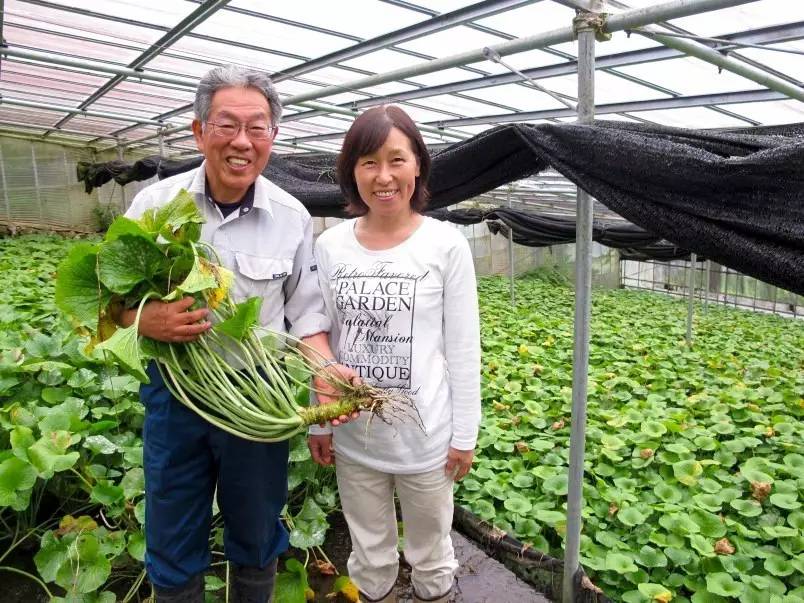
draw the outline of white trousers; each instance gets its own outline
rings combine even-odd
[[[397,579],[399,562],[397,521],[394,500],[394,489],[399,498],[404,528],[404,557],[412,568],[412,582],[417,595],[423,599],[436,598],[450,590],[458,566],[450,535],[453,512],[453,483],[442,468],[424,473],[403,475],[383,473],[338,457],[336,465],[337,478],[342,508],[349,527],[352,549],[347,566],[349,575],[361,591],[370,599],[380,599],[391,590]]]

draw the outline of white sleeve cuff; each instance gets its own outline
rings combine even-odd
[[[292,336],[301,339],[323,332],[329,332],[331,328],[331,321],[325,314],[319,313],[310,313],[302,316],[292,324],[289,332]]]
[[[308,435],[328,435],[332,434],[332,429],[327,423],[324,428],[320,426],[316,424],[308,427]]]
[[[454,449],[462,451],[474,450],[476,446],[477,438],[477,434],[473,437],[462,437],[455,435],[453,435],[450,445]]]

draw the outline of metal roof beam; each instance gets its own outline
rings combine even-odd
[[[147,23],[113,15],[101,13],[78,7],[58,4],[44,0],[18,0],[18,1],[48,8],[82,15],[90,17],[163,32],[170,32],[169,27]],[[188,32],[187,37],[235,47],[298,60],[309,60],[304,56],[257,46],[234,40],[225,39],[203,34]],[[346,66],[342,68],[349,70]],[[188,58],[185,60],[193,60]]]
[[[509,73],[470,79],[382,96],[386,102],[404,102],[426,97],[492,87],[521,81],[520,77]],[[613,68],[672,59],[686,56],[683,52],[663,46],[596,57],[596,68],[604,70]],[[804,22],[793,23],[720,36],[736,44],[743,42],[759,44],[778,43],[804,38]],[[536,80],[573,74],[577,73],[577,60],[564,63],[523,70],[524,75]],[[345,107],[364,108],[376,104],[377,100],[373,98],[354,101],[339,106]],[[314,116],[312,112],[303,112],[286,117],[284,121],[294,121]],[[667,94],[676,94],[671,91],[666,91]]]
[[[0,137],[17,139],[35,142],[42,142],[41,135],[28,134],[12,129],[8,129],[0,127]],[[76,141],[72,139],[53,138],[50,142],[62,146],[87,150],[87,143],[83,141]]]
[[[712,105],[784,100],[788,97],[782,93],[770,90],[753,90],[741,92],[733,92],[662,99],[604,104],[595,106],[595,114],[606,114],[695,107],[704,107]],[[447,127],[457,127],[469,125],[510,123],[515,122],[527,122],[552,118],[569,117],[575,117],[576,113],[565,108],[539,111],[525,112],[503,115],[493,115],[470,118],[457,119],[431,124]]]
[[[799,81],[784,74],[772,69],[768,66],[735,53],[728,53],[729,48],[721,46],[714,51],[711,46],[706,43],[701,44],[679,38],[678,43],[665,45],[681,51],[687,55],[710,63],[774,90],[780,91],[795,99],[804,101],[801,97],[804,93]],[[666,29],[676,34],[682,34],[681,38],[687,37],[690,32],[666,22],[656,22],[662,29],[648,25],[633,31],[665,44],[665,41],[656,38],[656,34],[662,34],[665,40],[672,37]],[[629,5],[618,0],[609,0],[613,6],[626,10],[630,9]]]
[[[119,74],[136,80],[149,81],[172,84],[194,90],[197,86],[197,80],[173,75],[165,75],[155,72],[148,72],[141,70],[133,69],[116,64],[65,56],[53,53],[31,50],[15,47],[0,47],[0,57],[15,57],[52,64],[62,65],[68,67],[108,74]]]
[[[25,129],[44,130],[48,130],[52,129],[52,126],[41,124],[35,124],[12,121],[13,120],[0,120],[0,126]],[[99,135],[83,131],[59,128],[56,133],[88,137],[111,139],[116,137],[109,135]]]
[[[90,117],[97,117],[111,120],[127,122],[135,122],[139,124],[161,126],[166,125],[162,122],[150,119],[116,113],[90,110],[52,104],[9,98],[4,96],[0,98],[0,105],[8,105],[35,108],[68,113],[73,115],[78,114]]]
[[[3,28],[4,28],[5,6],[5,0],[0,0],[0,44],[5,45],[4,33]]]
[[[232,40],[226,40],[207,35],[187,32],[184,36],[254,51],[289,58],[300,61],[309,61],[309,57],[276,50]],[[41,28],[14,23],[13,27],[30,31],[38,31],[50,35],[94,43],[117,48],[122,48],[130,50],[141,50],[139,46],[128,45],[62,32],[56,32]],[[163,56],[206,65],[217,64],[212,57],[200,58],[165,51],[160,54]],[[373,75],[373,72],[366,70],[339,64],[336,68],[359,75]],[[414,82],[402,81],[402,83],[417,87],[423,86]],[[468,69],[468,71],[485,75],[484,71],[476,69]],[[417,53],[418,58],[432,58]]]
[[[316,26],[275,16],[244,8],[229,6],[226,10],[249,16],[249,17],[262,19],[327,35],[349,40],[353,42],[360,43],[366,41],[361,38],[353,35]],[[393,50],[416,58],[428,60],[434,58],[412,50],[398,47],[394,47]],[[470,67],[463,67],[464,69],[481,74],[486,72]],[[193,2],[199,2],[202,0],[189,0]]]
[[[767,90],[752,90],[750,91],[668,98],[596,105],[595,114],[608,114],[707,106],[714,105],[783,100],[787,98],[783,93]],[[567,108],[555,109],[454,119],[440,122],[430,122],[429,126],[453,128],[463,126],[510,123],[572,117],[576,117],[576,112]],[[328,134],[320,134],[308,137],[298,137],[294,139],[303,142],[338,138],[344,136],[345,132]]]
[[[187,33],[212,15],[221,7],[229,2],[229,0],[207,0],[199,7],[137,57],[128,65],[129,69],[138,70],[149,61],[157,56],[166,48],[174,43]],[[108,92],[125,79],[124,75],[118,74],[105,83],[86,99],[79,104],[78,109],[85,109]],[[73,113],[55,123],[56,129],[73,118]]]
[[[695,58],[717,66],[722,69],[729,71],[772,90],[779,92],[791,98],[804,102],[804,88],[787,80],[770,73],[766,70],[727,56],[708,46],[681,38],[663,36],[658,28],[651,27],[644,27],[635,32],[657,41],[668,47],[673,48]]]
[[[275,73],[273,77],[277,82],[325,67],[401,43],[434,33],[481,18],[486,17],[533,3],[541,0],[486,0],[424,21],[371,39],[362,41],[350,47],[330,53],[297,66]]]
[[[606,32],[612,32],[635,28],[656,22],[749,3],[757,0],[670,0],[664,3],[608,16],[605,28]],[[334,95],[342,92],[369,87],[396,80],[486,60],[483,49],[478,49],[390,71],[383,74],[355,80],[308,93],[297,95],[288,99],[288,104],[295,104]],[[503,56],[571,41],[575,38],[575,32],[572,26],[566,26],[554,30],[501,43],[489,48]]]
[[[606,11],[606,0],[553,0],[557,3],[573,9],[577,9],[589,12],[601,13]]]

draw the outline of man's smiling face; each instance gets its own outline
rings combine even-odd
[[[210,193],[218,202],[235,202],[242,198],[248,188],[256,179],[268,163],[273,143],[273,134],[267,138],[248,137],[247,127],[257,127],[272,128],[272,121],[268,101],[260,91],[254,88],[230,87],[218,90],[213,96],[207,122],[203,124],[196,119],[193,123],[193,130],[198,148],[206,158],[206,176],[211,189]],[[216,133],[216,128],[211,124],[224,124],[239,127],[236,136],[222,136]]]

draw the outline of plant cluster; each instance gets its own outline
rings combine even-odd
[[[794,602],[804,597],[804,324],[779,317],[711,307],[704,316],[698,307],[693,348],[684,344],[685,304],[653,294],[614,291],[594,293],[592,312],[588,412],[581,561],[593,578],[614,600],[705,603],[738,600],[745,603]],[[507,281],[493,278],[480,280],[483,352],[482,387],[484,411],[475,469],[459,486],[456,500],[531,546],[560,557],[565,531],[572,372],[573,291],[534,278],[517,281],[517,307],[510,307]]]
[[[658,601],[793,603],[802,600],[804,531],[804,325],[790,320],[711,306],[705,315],[698,308],[693,348],[684,345],[684,304],[651,294],[617,291],[594,293],[581,563],[611,598],[628,603]],[[27,572],[61,602],[92,603],[133,600],[144,577],[142,566],[144,517],[141,428],[144,411],[137,398],[138,380],[91,357],[53,303],[56,265],[79,241],[39,235],[0,240],[0,269],[5,277],[0,296],[0,571],[25,571],[8,561],[21,551],[34,556],[37,575]],[[484,414],[475,469],[458,487],[457,501],[534,547],[560,557],[565,527],[572,349],[572,290],[535,278],[517,281],[517,307],[509,306],[507,280],[481,279]],[[328,532],[327,514],[338,506],[333,474],[312,464],[302,436],[291,439],[290,498],[286,518],[294,548],[306,551],[307,564],[288,561],[279,583],[290,602],[306,595],[308,568],[331,571],[319,550]],[[222,563],[222,526],[217,518],[211,543],[218,566]],[[218,600],[226,586],[218,577],[207,577],[208,600]],[[350,593],[346,577],[336,587]]]
[[[96,241],[37,235],[0,239],[0,269],[4,276],[4,287],[0,291],[0,572],[6,589],[10,571],[37,582],[54,603],[106,603],[136,600],[144,579],[144,483],[141,430],[144,410],[138,399],[138,380],[86,353],[85,343],[54,305],[54,287],[57,265],[73,248],[94,245]],[[289,504],[283,516],[289,528],[291,544],[313,563],[303,564],[290,560],[280,579],[286,603],[303,601],[308,567],[331,572],[321,549],[328,526],[327,517],[338,505],[333,473],[312,463],[303,435],[291,440],[289,476]],[[216,511],[211,539],[215,567],[222,566],[223,526]],[[208,601],[222,600],[225,583],[214,574],[207,577]],[[26,570],[19,560],[33,556],[35,569]],[[348,591],[350,584],[345,576],[335,587]]]

